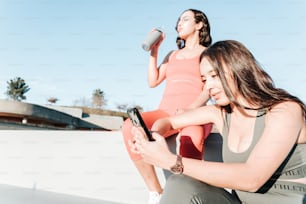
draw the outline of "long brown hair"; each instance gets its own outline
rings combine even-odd
[[[299,104],[303,111],[304,120],[306,115],[306,108],[304,103],[297,97],[290,94],[286,91],[284,89],[276,88],[272,79],[267,72],[263,70],[263,69],[249,50],[241,43],[233,40],[228,40],[224,41],[220,41],[215,43],[202,53],[200,59],[207,58],[220,78],[222,84],[226,94],[230,101],[237,106],[245,108],[236,99],[226,79],[226,71],[233,79],[233,84],[235,91],[238,91],[244,98],[247,102],[260,108],[257,109],[268,109],[277,104],[286,101],[293,101]]]
[[[200,44],[206,47],[210,46],[212,42],[212,38],[210,34],[210,25],[207,17],[202,11],[194,9],[189,9],[182,12],[184,13],[188,11],[189,11],[193,12],[195,20],[195,23],[199,23],[201,22],[203,23],[203,27],[199,30],[199,34]],[[177,37],[176,42],[179,49],[181,49],[185,47],[185,40],[184,40],[179,37]],[[180,19],[178,19],[175,29],[177,32],[177,29],[178,23]]]

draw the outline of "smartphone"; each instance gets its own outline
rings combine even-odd
[[[133,108],[131,108],[127,110],[127,114],[128,114],[131,121],[133,125],[138,127],[142,127],[145,132],[146,135],[149,141],[155,141],[155,139],[153,138],[151,133],[145,124],[138,109],[135,107]]]

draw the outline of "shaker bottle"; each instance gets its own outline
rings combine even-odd
[[[147,51],[150,51],[154,45],[160,41],[162,37],[163,32],[162,31],[158,29],[154,29],[153,31],[149,33],[147,37],[142,44],[142,48]]]

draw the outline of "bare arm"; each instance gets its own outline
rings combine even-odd
[[[203,106],[186,111],[184,113],[170,117],[158,119],[153,125],[151,129],[155,131],[158,131],[158,133],[163,134],[173,129],[179,129],[187,126],[194,125],[200,125],[204,124],[213,123],[220,129],[222,129],[222,125],[223,125],[221,113],[221,108],[215,105],[210,105],[206,106]]]
[[[209,93],[207,89],[203,89],[203,90],[200,94],[198,98],[191,104],[190,104],[188,108],[191,109],[203,106],[204,105],[208,102],[209,98],[210,98]]]
[[[273,108],[267,117],[266,123],[266,127],[261,138],[245,163],[219,163],[204,162],[200,163],[193,160],[184,159],[185,165],[186,165],[185,172],[188,175],[216,186],[227,188],[243,190],[253,192],[257,191],[272,175],[288,155],[294,144],[298,138],[299,132],[304,124],[301,115],[301,111],[297,104],[289,103],[283,103]],[[196,165],[199,168],[195,168]]]
[[[152,48],[149,59],[148,68],[148,83],[149,87],[153,88],[157,86],[165,79],[166,75],[166,69],[169,57],[172,52],[168,53],[168,54],[164,59],[160,66],[158,67],[157,63],[158,53],[159,47],[164,38],[164,35],[162,39],[162,40],[154,46]]]
[[[193,159],[183,158],[184,170],[185,174],[212,185],[225,188],[235,189],[252,192],[257,191],[271,176],[285,159],[296,141],[298,141],[299,134],[302,128],[306,127],[301,113],[301,109],[297,104],[290,102],[285,102],[274,107],[267,115],[266,120],[265,129],[261,138],[251,153],[248,159],[245,163],[222,163],[203,161]],[[146,143],[145,146],[140,146],[146,151],[143,155],[145,161],[165,169],[167,169],[175,163],[176,158],[165,146],[165,140],[157,134],[153,134],[157,138],[157,142],[150,143]],[[195,124],[201,122],[199,118],[199,114],[203,116],[202,122],[207,122],[208,118],[213,123],[215,119],[219,120],[218,117],[210,115],[209,111],[200,111],[196,108],[197,113],[188,112],[168,119],[162,119],[167,125],[158,124],[162,131],[171,128],[176,128],[185,125]],[[199,109],[205,110],[208,106],[205,106]],[[217,127],[220,131],[220,122]]]
[[[176,114],[179,114],[184,112],[190,110],[206,105],[207,101],[208,103],[209,97],[210,99],[209,93],[207,89],[203,89],[203,90],[197,98],[186,108],[182,109],[178,109],[176,110]]]

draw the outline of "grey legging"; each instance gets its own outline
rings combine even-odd
[[[241,203],[235,194],[230,193],[224,189],[215,187],[204,183],[183,175],[171,175],[167,180],[165,188],[161,199],[160,204],[210,204],[208,203],[215,204],[239,204]]]
[[[160,204],[239,204],[243,203],[250,204],[291,204],[306,204],[306,196],[302,194],[274,193],[268,193],[262,194],[258,193],[240,192],[239,193],[243,198],[243,202],[240,201],[236,193],[231,193],[224,189],[212,186],[194,179],[187,176],[181,175],[171,175],[167,180],[165,188],[161,199]]]

